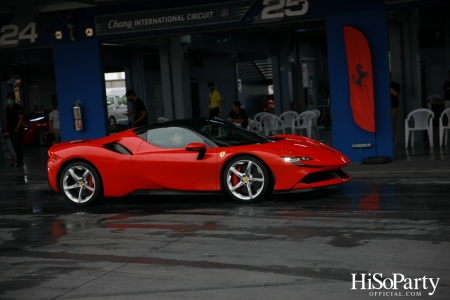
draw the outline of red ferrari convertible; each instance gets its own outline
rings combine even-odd
[[[100,197],[120,197],[136,191],[147,190],[197,192],[225,192],[233,199],[244,202],[254,202],[273,192],[284,192],[329,186],[348,181],[351,177],[340,169],[349,163],[348,158],[334,149],[314,140],[296,135],[277,135],[267,138],[231,124],[215,120],[192,119],[188,120],[177,120],[129,130],[96,140],[79,140],[57,144],[51,147],[48,152],[48,180],[52,189],[63,194],[69,201],[78,206],[89,205]]]

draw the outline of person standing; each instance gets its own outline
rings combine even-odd
[[[263,112],[265,112],[269,113],[274,114],[274,110],[275,104],[273,99],[269,99],[266,107],[264,107]]]
[[[146,125],[148,125],[147,113],[145,105],[143,101],[137,97],[135,91],[131,89],[130,89],[126,91],[126,96],[128,100],[133,102],[133,112],[127,111],[127,116],[134,114],[134,121],[130,123],[132,127],[138,127]]]
[[[445,109],[450,108],[450,70],[448,73],[449,80],[446,81],[445,80],[443,89],[445,93],[444,100],[445,98]]]
[[[23,166],[23,160],[22,137],[22,124],[24,120],[24,113],[23,109],[20,105],[15,102],[15,93],[7,93],[7,101],[8,105],[4,112],[4,118],[5,126],[8,130],[10,139],[14,150],[16,154],[16,162],[13,163],[12,166]]]
[[[232,102],[232,109],[229,114],[228,121],[228,123],[235,123],[240,124],[243,128],[247,129],[248,123],[248,117],[247,113],[245,109],[241,108],[241,103],[237,100]]]
[[[50,113],[49,118],[49,132],[53,134],[54,136],[53,144],[55,144],[59,142],[60,138],[60,127],[59,116],[58,107],[57,104],[54,108],[54,110]]]
[[[392,79],[392,73],[390,73],[390,79],[391,87],[390,85],[391,101],[391,106],[392,128],[394,144],[395,144],[396,131],[399,102],[399,98],[398,98],[400,91],[401,88],[399,83],[394,82]]]
[[[205,117],[208,111],[210,111],[209,118],[209,119],[213,119],[216,117],[222,117],[222,108],[221,97],[219,93],[215,88],[215,83],[211,82],[207,84],[210,91],[209,97],[210,101],[207,109],[204,113]]]

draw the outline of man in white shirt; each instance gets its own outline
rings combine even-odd
[[[53,144],[55,144],[59,142],[60,138],[60,126],[59,117],[58,106],[55,106],[54,110],[50,113],[49,118],[50,124],[49,128],[49,132],[54,134],[54,139]]]

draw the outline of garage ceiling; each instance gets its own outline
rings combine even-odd
[[[75,1],[65,0],[12,0],[8,1],[2,0],[0,3],[0,15],[16,15],[23,14],[44,12],[62,10],[74,9],[88,7],[93,7],[107,5],[127,4],[139,2],[149,2],[149,0],[79,0]]]

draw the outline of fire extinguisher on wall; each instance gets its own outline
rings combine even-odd
[[[79,103],[83,103],[79,100],[77,101],[76,101],[75,105],[73,108],[73,113],[75,130],[78,131],[82,131],[83,129],[83,125],[81,108],[79,105]]]

